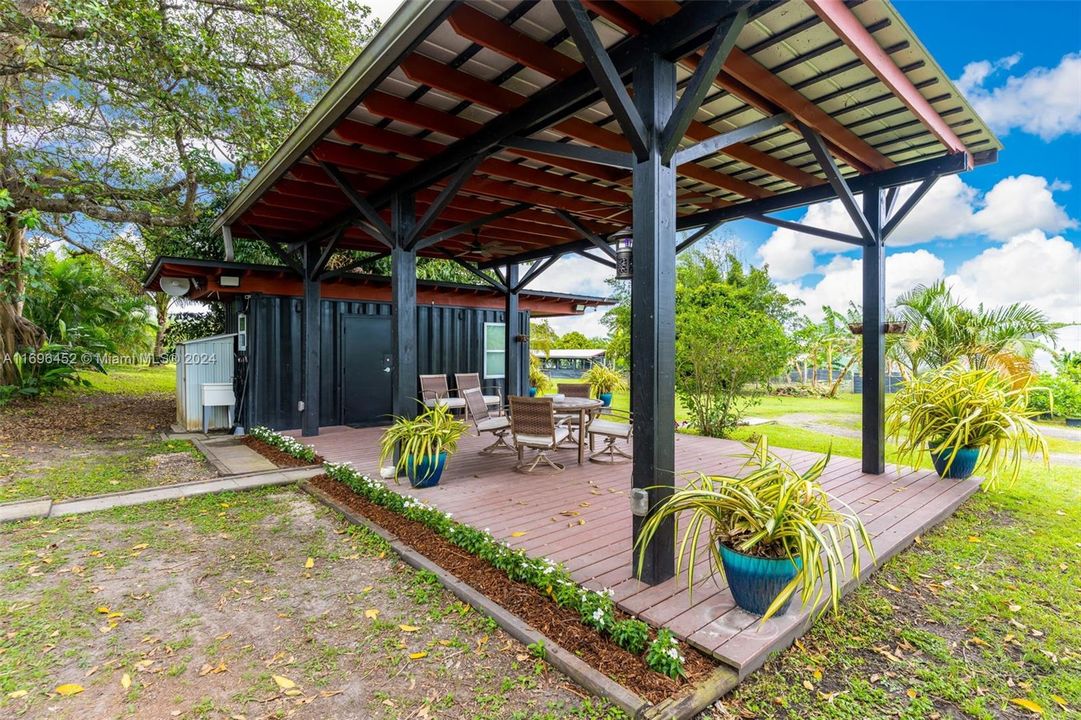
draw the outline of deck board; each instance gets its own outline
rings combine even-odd
[[[696,562],[694,593],[688,591],[685,572],[655,587],[639,582],[632,574],[631,516],[629,511],[630,465],[576,464],[576,449],[559,450],[555,458],[566,465],[565,472],[553,475],[523,475],[513,471],[513,455],[481,455],[477,453],[489,440],[466,435],[460,443],[459,451],[448,463],[439,487],[415,490],[403,484],[399,489],[451,513],[455,519],[485,530],[530,554],[562,562],[577,581],[592,589],[612,588],[618,606],[656,624],[667,625],[683,640],[735,667],[742,677],[761,665],[772,653],[787,646],[810,626],[811,607],[799,607],[798,597],[787,615],[764,622],[736,607],[724,582],[710,576],[708,560]],[[862,474],[858,458],[834,457],[821,477],[823,486],[859,514],[868,529],[880,564],[907,546],[916,535],[948,518],[978,487],[977,481],[942,480],[934,472],[889,466],[883,475]],[[330,462],[351,462],[357,470],[377,477],[380,428],[355,429],[337,426],[322,428],[319,436],[302,438]],[[676,472],[736,472],[744,460],[732,456],[747,451],[737,442],[679,434],[676,439]],[[822,457],[809,451],[775,450],[801,471]],[[845,588],[850,589],[866,579],[874,568],[868,561],[860,579],[847,578]]]

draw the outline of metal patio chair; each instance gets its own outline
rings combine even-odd
[[[591,386],[587,384],[577,383],[557,383],[557,393],[572,398],[590,398],[590,392]],[[567,426],[570,431],[565,442],[566,445],[577,445],[578,441],[577,434],[580,431],[578,427],[579,421],[579,415],[576,411],[572,413],[557,413],[557,421],[563,421]],[[587,423],[589,422],[589,418],[587,414]]]
[[[489,406],[494,406],[501,411],[503,406],[502,396],[497,386],[490,386],[490,389],[495,391],[495,394],[483,394],[485,389],[481,383],[479,373],[454,373],[455,383],[459,396],[464,398],[464,394],[467,389],[478,389],[482,394],[484,403]]]
[[[607,409],[605,413],[594,418],[586,430],[589,437],[590,451],[589,461],[615,464],[632,459],[632,455],[627,452],[630,444],[633,426],[631,413],[620,410]],[[604,439],[604,446],[599,450],[595,450],[595,440],[598,435]]]
[[[511,431],[518,455],[518,462],[514,469],[519,472],[530,473],[535,471],[539,463],[543,462],[555,471],[559,472],[564,469],[564,465],[554,462],[547,453],[557,451],[559,444],[568,436],[569,431],[565,425],[556,422],[552,398],[533,398],[512,396],[509,398],[511,415]],[[531,464],[524,461],[524,452],[526,448],[535,449],[537,453]]]
[[[557,392],[567,397],[582,398],[590,398],[590,385],[581,383],[557,383]]]
[[[469,414],[473,421],[478,436],[484,433],[491,433],[495,438],[495,442],[479,451],[480,454],[493,454],[503,449],[513,452],[517,452],[515,447],[507,442],[511,429],[510,419],[505,415],[492,415],[479,388],[465,388],[462,393]]]
[[[465,401],[460,397],[456,397],[449,388],[446,375],[432,375],[419,375],[419,379],[421,391],[421,399],[425,406],[432,408],[438,405],[442,405],[451,410],[465,410]]]

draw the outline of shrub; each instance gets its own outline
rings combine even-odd
[[[685,658],[679,651],[679,643],[666,628],[658,632],[656,639],[651,643],[645,658],[645,662],[650,669],[675,679],[683,675]]]
[[[648,643],[649,628],[646,623],[636,619],[625,619],[616,622],[611,632],[611,637],[616,644],[628,651],[637,655],[644,651]]]

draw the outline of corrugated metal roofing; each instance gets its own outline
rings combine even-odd
[[[312,238],[350,216],[354,207],[319,164],[335,165],[360,196],[369,195],[532,98],[540,90],[579,71],[581,57],[550,0],[518,2],[471,0],[457,3],[406,2],[221,218],[238,235],[285,241]],[[684,146],[787,110],[817,128],[847,175],[862,174],[944,155],[949,149],[867,61],[804,0],[755,4],[735,48],[688,128]],[[486,261],[579,240],[582,236],[550,211],[567,210],[597,235],[607,236],[630,222],[630,172],[619,168],[502,147],[489,154],[428,232],[435,233],[523,202],[531,207],[438,243],[423,253]],[[679,169],[677,213],[684,216],[825,184],[824,175],[797,129],[789,123]],[[873,0],[847,4],[856,20],[970,152],[990,161],[1001,145],[888,2]],[[601,41],[610,48],[682,8],[678,2],[586,2]],[[628,146],[607,104],[601,100],[533,134],[532,138],[623,150]],[[377,250],[382,246],[360,227],[349,228],[340,247]],[[677,62],[677,81],[682,85],[693,75],[694,56]],[[416,192],[420,214],[438,194],[438,186]]]

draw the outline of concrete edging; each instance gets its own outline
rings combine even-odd
[[[545,661],[597,696],[606,698],[632,717],[653,720],[688,720],[705,709],[738,684],[739,678],[734,669],[722,664],[704,681],[695,686],[690,694],[666,700],[655,705],[603,674],[551,640],[520,618],[400,540],[392,533],[376,523],[346,507],[306,481],[299,481],[298,486],[321,503],[345,517],[350,523],[364,527],[383,538],[409,566],[433,573],[444,586],[460,599],[492,618],[506,632],[526,646],[542,640],[546,651]]]

